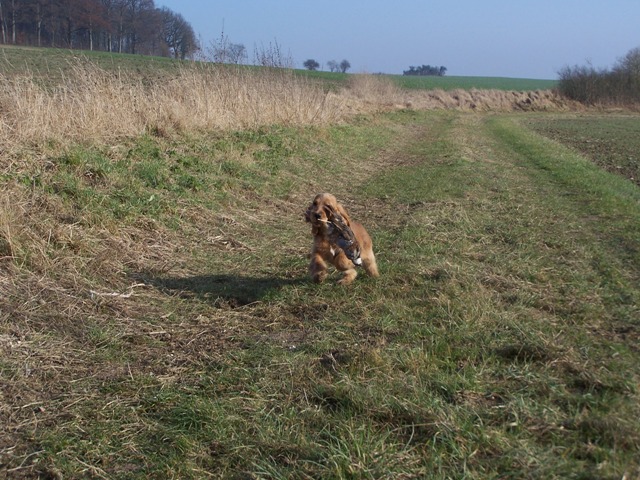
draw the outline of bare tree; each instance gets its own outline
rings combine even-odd
[[[153,16],[155,12],[154,0],[125,0],[126,10],[125,18],[126,20],[126,38],[129,53],[138,53],[137,48],[142,38],[144,38],[143,33],[147,33],[158,27],[153,20]]]
[[[244,63],[248,57],[246,48],[244,44],[240,44],[230,43],[228,50],[228,54],[230,63],[239,64]]]
[[[225,35],[223,30],[219,39],[211,42],[210,49],[210,56],[213,61],[217,63],[232,64],[240,64],[245,62],[247,58],[247,52],[246,47],[242,44],[234,43],[230,42],[229,38]]]
[[[164,12],[173,22],[176,30],[170,34],[170,42],[163,36],[168,30],[162,22],[162,10],[155,7],[154,0],[0,0],[0,43],[10,43],[41,46],[45,44],[55,47],[78,48],[134,53],[169,55],[184,58],[193,55],[198,48],[198,43],[191,27],[180,15]],[[233,49],[234,58],[241,58],[242,54]]]
[[[5,4],[3,19],[3,32],[10,29],[11,35],[11,43],[16,44],[17,42],[17,28],[18,6],[16,0],[9,0],[4,2]],[[8,20],[8,27],[6,24]]]
[[[254,63],[260,66],[280,68],[293,68],[294,62],[290,54],[284,55],[281,48],[276,39],[274,42],[270,42],[268,47],[264,47],[263,43],[259,49],[256,45],[254,52]]]
[[[79,30],[83,29],[86,31],[88,38],[89,49],[94,51],[94,35],[96,31],[100,31],[108,28],[109,23],[106,16],[106,12],[102,3],[98,0],[78,0]]]
[[[564,67],[559,73],[559,80],[558,89],[564,95],[574,100],[591,105],[640,105],[640,48],[633,48],[611,69],[596,69],[589,63],[585,66]]]
[[[10,32],[13,42],[15,44],[16,33],[15,35],[16,21],[16,4],[15,0],[0,0],[0,26],[2,38],[2,43],[7,43]]]
[[[104,28],[101,32],[101,39],[102,49],[108,51],[112,51],[113,47],[113,26],[114,28],[113,20],[115,5],[115,0],[100,0],[105,17],[105,24]]]
[[[45,22],[47,17],[50,17],[51,8],[47,8],[47,0],[31,0],[26,2],[25,6],[27,7],[27,18],[35,24],[36,40],[37,47],[42,45],[42,35]]]
[[[640,46],[629,51],[623,58],[619,60],[615,68],[615,71],[623,72],[628,75],[634,76],[640,78]]]
[[[159,10],[159,14],[162,22],[162,40],[169,49],[170,53],[175,58],[185,59],[193,54],[197,48],[197,42],[195,34],[190,24],[180,14],[176,13],[165,7]]]
[[[0,3],[0,22],[2,22],[2,42],[7,43],[7,37],[10,33],[11,39],[11,43],[16,44],[18,40],[18,25],[20,17],[24,16],[28,7],[24,2],[13,0],[2,0]]]
[[[338,72],[339,70],[339,66],[338,62],[334,60],[331,60],[327,62],[327,67],[329,68],[330,72]]]
[[[73,0],[60,0],[57,5],[57,9],[55,11],[57,22],[62,33],[67,48],[73,48],[73,35],[76,25],[76,12]]]
[[[115,32],[115,40],[117,44],[115,51],[122,54],[125,43],[125,31],[126,33],[125,23],[127,8],[127,0],[113,0],[112,6],[113,10],[113,14],[111,18],[112,27],[112,31]]]

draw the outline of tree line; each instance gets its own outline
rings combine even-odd
[[[0,42],[6,44],[108,51],[112,52],[166,56],[185,59],[192,56],[198,49],[198,43],[192,27],[182,16],[165,7],[157,8],[152,0],[0,0]]]
[[[339,63],[335,60],[331,60],[327,62],[327,68],[332,72],[338,72],[345,73],[351,68],[351,64],[348,60],[344,59]],[[314,59],[309,59],[302,63],[305,68],[312,71],[316,71],[322,65]]]
[[[563,68],[559,73],[559,91],[569,98],[587,104],[610,104],[619,105],[640,104],[640,46],[631,50],[610,69],[596,69],[592,65],[568,67]]]
[[[419,76],[443,76],[446,74],[447,68],[443,66],[422,65],[418,67],[414,66],[410,66],[408,70],[403,71],[403,75],[408,76],[412,75]]]

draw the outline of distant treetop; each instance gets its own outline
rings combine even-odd
[[[313,59],[307,59],[303,64],[303,66],[307,69],[311,71],[313,71],[317,70],[320,66],[319,62]]]
[[[447,68],[443,66],[422,65],[421,67],[410,66],[408,70],[403,71],[403,75],[428,76],[445,76]]]

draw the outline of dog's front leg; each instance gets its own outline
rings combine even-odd
[[[343,277],[337,283],[343,285],[348,285],[354,281],[358,274],[351,260],[348,259],[344,252],[339,252],[334,259],[334,264],[338,270],[343,271]]]
[[[309,270],[312,278],[315,283],[319,283],[323,282],[326,278],[328,274],[327,268],[327,264],[319,254],[314,252],[312,255]]]

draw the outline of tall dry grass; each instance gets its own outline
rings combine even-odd
[[[350,76],[348,88],[343,94],[347,94],[352,97],[371,106],[378,108],[382,106],[403,106],[406,100],[406,93],[393,81],[388,77],[366,74],[359,74]]]
[[[245,68],[217,67],[186,67],[173,77],[165,77],[150,83],[132,73],[115,73],[106,71],[92,64],[76,64],[61,84],[50,88],[42,87],[35,78],[27,76],[16,78],[0,77],[0,141],[4,146],[53,140],[76,141],[103,141],[155,131],[163,132],[208,129],[236,129],[256,127],[267,124],[286,124],[307,125],[329,123],[342,118],[345,109],[343,100],[308,80],[283,69],[252,70]]]

